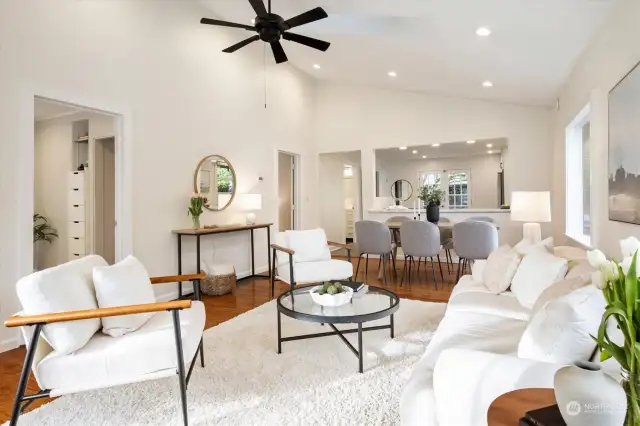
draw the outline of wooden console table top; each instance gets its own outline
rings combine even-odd
[[[256,229],[267,228],[273,225],[273,223],[262,223],[250,225],[240,224],[223,225],[217,226],[214,228],[202,228],[197,230],[193,229],[186,229],[172,230],[172,233],[180,235],[204,235],[225,233]]]
[[[496,399],[491,405],[488,412],[488,426],[518,426],[520,418],[524,417],[526,412],[556,404],[555,394],[553,389],[543,388],[532,388],[513,391],[505,394]]]

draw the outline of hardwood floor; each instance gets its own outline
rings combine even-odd
[[[376,277],[379,265],[378,261],[370,259],[366,281],[364,277],[364,259],[361,263],[358,280],[373,285],[390,289],[402,298],[435,302],[447,302],[455,282],[455,268],[451,268],[452,274],[448,273],[446,266],[443,262],[444,285],[441,281],[439,271],[436,266],[438,289],[435,289],[430,263],[421,262],[419,273],[415,264],[412,269],[411,282],[406,277],[402,286],[400,284],[403,267],[403,261],[398,261],[396,266],[398,275],[396,279],[390,276],[386,284]],[[247,279],[238,284],[236,295],[228,295],[216,297],[203,296],[203,301],[206,306],[206,328],[212,327],[270,301],[270,282],[267,278]],[[25,354],[24,346],[4,353],[0,354],[0,369],[2,380],[0,384],[0,423],[9,420],[16,389]],[[33,376],[29,380],[27,394],[34,393],[39,390]],[[288,289],[288,285],[281,282],[276,282],[276,295],[280,294]],[[29,407],[28,411],[51,400],[43,399],[35,402]],[[355,268],[356,258],[353,263]]]

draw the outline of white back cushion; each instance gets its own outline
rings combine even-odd
[[[494,294],[500,294],[508,289],[521,261],[521,257],[517,251],[513,249],[508,245],[504,245],[489,255],[484,267],[483,276],[483,281],[486,287]]]
[[[99,307],[103,308],[152,303],[156,303],[154,292],[147,272],[143,265],[133,256],[129,256],[122,261],[112,266],[101,266],[93,269],[93,278]],[[152,317],[154,313],[145,313],[133,315],[118,316],[103,318],[103,333],[114,337],[118,337],[136,330],[140,328]]]
[[[592,285],[588,285],[559,298],[551,301],[533,315],[519,343],[518,352],[518,357],[533,359],[546,362],[571,364],[579,360],[588,361],[597,347],[590,335],[597,335],[598,328],[606,307],[606,302],[601,291]]]
[[[524,239],[514,246],[514,248],[520,255],[524,256],[529,254],[535,251],[541,250],[553,253],[554,249],[553,243],[554,245],[553,236],[546,239],[536,243],[531,243],[528,239]]]
[[[21,279],[17,284],[17,294],[22,306],[24,315],[33,315],[68,311],[94,309],[98,308],[92,277],[94,267],[106,266],[107,262],[101,257],[96,255],[92,255],[35,273]],[[69,354],[83,347],[101,327],[100,318],[87,320],[50,324],[46,325],[43,329],[43,336],[55,351],[61,354]]]
[[[294,258],[295,263],[322,261],[331,260],[331,254],[327,242],[326,234],[323,229],[312,229],[314,230],[296,231],[286,231],[286,236],[288,240],[288,247],[295,251]]]
[[[559,258],[545,251],[539,250],[534,250],[523,258],[513,279],[511,285],[511,290],[516,296],[519,302],[525,307],[532,309],[538,297],[543,291],[554,283],[564,278],[567,272],[568,262],[566,259]]]

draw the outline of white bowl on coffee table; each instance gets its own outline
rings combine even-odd
[[[320,305],[328,307],[336,307],[344,305],[350,303],[353,296],[353,291],[350,287],[344,286],[343,287],[344,292],[333,295],[326,293],[321,295],[316,292],[319,289],[323,287],[322,285],[313,287],[310,291],[310,294],[314,302]]]

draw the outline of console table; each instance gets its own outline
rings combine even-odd
[[[204,236],[228,233],[249,231],[251,238],[251,275],[242,279],[259,276],[268,278],[271,274],[270,228],[274,223],[261,223],[263,224],[245,225],[224,225],[213,228],[187,229],[173,230],[172,232],[177,235],[178,243],[178,275],[182,275],[182,236],[190,236],[196,238],[196,271],[200,273],[201,257],[201,237]],[[266,248],[268,256],[268,276],[255,274],[255,255],[254,230],[258,229],[265,229],[267,232],[267,243]],[[182,298],[182,288],[181,283],[178,283],[178,293],[180,298]]]

